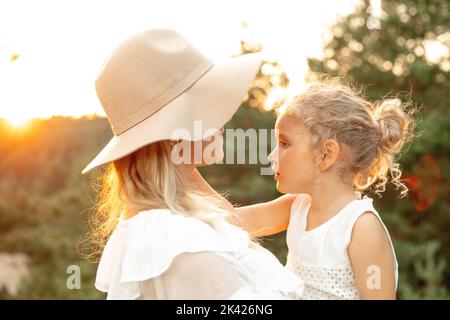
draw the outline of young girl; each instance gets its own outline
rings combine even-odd
[[[389,234],[370,198],[361,194],[373,187],[376,193],[384,192],[389,170],[392,181],[401,191],[402,197],[408,190],[400,180],[401,171],[395,160],[405,142],[412,137],[412,120],[398,99],[386,100],[376,105],[368,102],[348,86],[331,82],[314,84],[279,111],[276,126],[277,147],[269,156],[275,175],[277,189],[286,195],[270,202],[236,209],[240,224],[255,235],[264,236],[287,230],[288,257],[287,268],[298,274],[305,282],[304,299],[395,299],[398,275],[396,258]]]

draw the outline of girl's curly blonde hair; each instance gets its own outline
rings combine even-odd
[[[329,78],[311,84],[308,89],[297,96],[287,105],[277,113],[285,113],[298,119],[311,133],[313,138],[312,145],[315,151],[319,151],[319,146],[327,139],[335,139],[340,145],[344,144],[349,152],[345,160],[337,163],[338,171],[343,179],[352,183],[355,190],[361,192],[371,189],[379,196],[384,192],[389,173],[392,182],[403,197],[407,195],[408,188],[401,180],[401,172],[398,157],[404,145],[412,140],[414,131],[413,108],[406,112],[411,103],[404,104],[398,99],[388,99],[378,102],[369,102],[358,90],[336,78]]]

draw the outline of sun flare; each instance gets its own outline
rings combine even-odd
[[[30,119],[25,118],[13,117],[8,117],[10,118],[6,118],[7,123],[13,128],[18,129],[25,128],[28,124],[30,120]]]

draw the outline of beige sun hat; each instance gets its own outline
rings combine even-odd
[[[127,39],[117,47],[103,65],[95,82],[96,92],[110,123],[114,136],[93,160],[83,169],[82,175],[95,168],[123,157],[150,143],[173,138],[173,131],[180,129],[187,130],[194,141],[198,135],[194,131],[195,123],[200,123],[203,133],[220,128],[229,121],[240,105],[253,79],[259,70],[262,59],[260,52],[234,57],[220,63],[214,63],[207,58],[179,33],[170,29],[151,29],[136,34]]]

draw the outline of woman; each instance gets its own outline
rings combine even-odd
[[[272,254],[258,245],[246,232],[228,222],[233,208],[209,187],[197,171],[196,166],[214,163],[222,159],[222,140],[220,128],[232,117],[260,66],[261,58],[259,54],[251,54],[233,58],[222,64],[214,64],[207,59],[176,31],[165,29],[153,29],[136,34],[119,45],[105,63],[95,83],[98,96],[111,124],[115,136],[83,171],[85,173],[99,166],[107,165],[94,219],[94,237],[103,250],[96,277],[96,288],[107,293],[107,299],[270,299],[299,298],[303,289],[303,282],[282,266]],[[213,150],[208,154],[195,152],[199,150]]]

